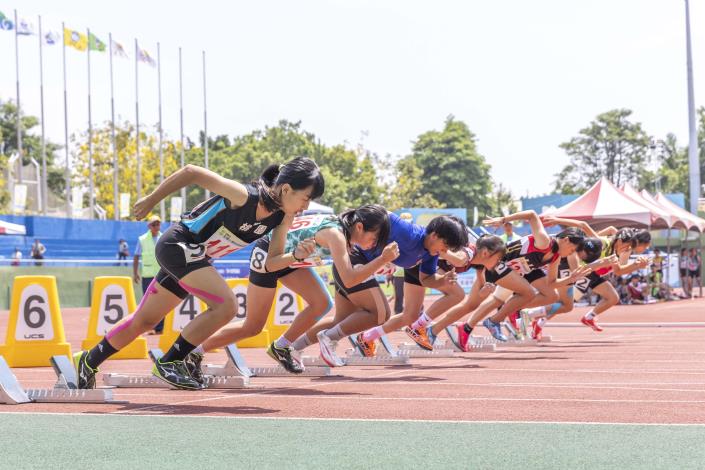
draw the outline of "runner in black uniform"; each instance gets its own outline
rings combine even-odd
[[[565,230],[553,238],[548,235],[538,215],[533,211],[525,211],[505,217],[486,220],[485,225],[498,226],[508,221],[524,219],[531,224],[532,234],[508,244],[506,253],[502,261],[494,270],[486,273],[486,281],[497,284],[497,288],[492,296],[484,301],[467,322],[459,328],[459,335],[468,338],[474,326],[494,309],[500,309],[491,319],[487,318],[483,323],[497,340],[506,341],[506,337],[501,332],[500,323],[509,313],[517,311],[523,307],[542,305],[555,302],[558,298],[555,287],[551,285],[556,277],[559,258],[570,255],[579,247],[584,238],[584,234],[576,229]],[[541,268],[545,265],[549,265],[548,277]]]
[[[238,250],[275,229],[273,239],[282,244],[294,215],[307,207],[310,201],[322,195],[324,188],[323,176],[314,162],[306,158],[297,158],[283,165],[273,165],[267,168],[257,182],[246,185],[224,178],[208,170],[190,164],[166,178],[151,194],[135,203],[135,218],[142,219],[163,198],[185,186],[196,184],[216,194],[183,217],[181,223],[173,224],[159,240],[156,247],[156,256],[161,269],[149,287],[136,311],[113,328],[95,348],[75,353],[74,360],[79,377],[79,388],[93,388],[98,365],[152,327],[190,293],[204,301],[209,308],[190,322],[164,356],[154,364],[153,375],[178,388],[199,389],[204,386],[192,378],[183,361],[197,345],[232,319],[236,311],[236,301],[226,282],[210,263],[211,259],[221,257]],[[294,260],[291,253],[267,259],[268,269],[277,270],[286,267]]]

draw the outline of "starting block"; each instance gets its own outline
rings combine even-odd
[[[103,375],[104,383],[109,386],[123,388],[165,388],[176,389],[165,382],[151,375],[131,375],[110,373]],[[230,389],[247,388],[249,384],[249,378],[240,375],[234,376],[213,376],[204,374],[204,380],[208,388],[221,389]],[[149,353],[150,358],[154,361],[162,357],[164,353],[159,349],[151,349]]]
[[[467,344],[468,352],[494,352],[496,348],[495,344],[483,343],[477,343],[472,340],[475,337],[471,337],[469,343]],[[449,338],[451,342],[452,347],[457,351],[462,351],[456,347],[457,342],[458,344],[457,332],[455,328],[449,326],[444,329]],[[449,347],[451,346],[446,344],[447,346]]]
[[[402,343],[398,349],[395,349],[386,335],[380,338],[380,341],[389,355],[396,356],[404,356],[412,358],[448,358],[454,356],[454,350],[449,348],[435,347],[430,351],[422,348],[414,343]]]
[[[53,389],[30,389],[24,390],[2,356],[0,356],[0,403],[8,404],[37,403],[101,403],[124,404],[128,402],[113,400],[112,389],[78,389],[76,372],[70,359],[66,356],[53,356],[50,360],[58,379]]]
[[[235,344],[227,345],[225,349],[229,361],[224,365],[214,365],[206,364],[202,368],[204,374],[215,377],[234,376],[240,376],[248,378],[257,377],[282,377],[311,376],[319,377],[322,376],[331,376],[331,369],[325,363],[313,365],[304,363],[305,371],[300,374],[294,374],[287,371],[280,365],[265,367],[249,367]]]
[[[371,366],[408,365],[409,361],[409,357],[400,355],[394,349],[385,334],[380,338],[380,342],[386,351],[379,352],[373,357],[366,357],[361,354],[357,348],[356,342],[353,336],[347,337],[354,347],[346,352],[346,357],[343,359],[346,365],[367,365]]]

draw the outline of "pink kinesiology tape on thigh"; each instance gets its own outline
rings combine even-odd
[[[220,304],[224,303],[224,299],[222,297],[215,295],[194,287],[187,285],[183,281],[179,281],[179,285],[185,290],[190,293],[194,295]]]
[[[155,286],[156,284],[156,278],[151,281],[138,306],[135,312],[131,315],[122,323],[118,325],[106,333],[105,337],[109,340],[111,338],[121,331],[122,331],[130,326],[135,316],[141,309],[146,300],[150,294],[156,294],[157,290]]]

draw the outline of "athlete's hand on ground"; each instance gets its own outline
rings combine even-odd
[[[133,208],[134,215],[137,220],[141,220],[147,216],[154,206],[154,205],[150,200],[149,196],[145,196],[137,201],[134,205]]]
[[[501,226],[504,222],[505,218],[503,217],[493,217],[495,218],[490,218],[483,220],[482,224],[488,226],[497,227]]]
[[[383,251],[381,256],[384,261],[388,263],[396,259],[399,255],[399,250],[397,242],[393,242],[384,247]]]
[[[482,287],[479,292],[479,295],[481,299],[483,299],[487,298],[490,294],[494,292],[496,286],[492,283],[486,282]]]
[[[442,275],[442,280],[444,285],[448,286],[457,284],[457,274],[454,268]]]
[[[298,243],[293,255],[299,260],[307,258],[313,254],[316,248],[316,241],[312,238],[308,238]]]

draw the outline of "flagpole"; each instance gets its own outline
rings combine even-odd
[[[92,124],[91,101],[91,70],[90,61],[91,39],[90,29],[88,27],[87,32],[88,43],[87,52],[87,76],[88,98],[88,145],[89,167],[89,210],[90,212],[89,219],[94,219],[94,185],[93,162]]]
[[[685,0],[686,26],[687,79],[688,112],[689,134],[688,156],[689,166],[689,182],[690,212],[696,215],[698,214],[698,205],[700,193],[700,166],[698,154],[698,132],[695,115],[696,111],[695,108],[692,55],[691,38],[689,6],[688,0]]]
[[[19,158],[18,157],[19,166],[17,175],[19,184],[23,182],[23,157],[22,134],[21,112],[20,97],[19,70],[18,36],[18,26],[19,28],[17,13],[16,9],[14,10],[15,32],[15,51],[16,73],[16,103],[17,121],[16,125],[17,129],[17,147]]]
[[[112,34],[109,32],[110,52],[109,50],[110,86],[111,118],[111,143],[113,150],[113,194],[114,200],[113,204],[114,212],[114,220],[119,220],[119,208],[118,179],[118,174],[119,170],[115,131],[115,113],[114,98],[113,75],[113,47]]]
[[[182,50],[179,46],[179,88],[180,110],[180,140],[181,144],[180,165],[182,169],[185,165],[184,137],[183,114],[183,104],[182,81]],[[186,209],[186,187],[181,188],[182,208]]]
[[[71,218],[72,215],[71,210],[70,187],[69,158],[68,138],[67,107],[66,71],[66,58],[65,27],[62,21],[62,31],[64,40],[62,42],[63,68],[63,87],[64,109],[64,123],[65,145],[65,176],[66,218]]]
[[[135,100],[136,108],[135,106],[136,116],[136,159],[137,165],[136,174],[137,180],[136,182],[137,186],[136,190],[137,194],[137,200],[141,199],[141,185],[142,181],[141,174],[141,158],[139,148],[140,135],[139,126],[139,107],[138,100],[139,102],[138,83],[138,58],[139,52],[137,39],[135,38]]]
[[[157,67],[158,89],[158,123],[159,139],[158,143],[159,147],[159,158],[160,184],[164,179],[164,160],[162,144],[163,140],[162,115],[161,79],[161,69],[160,46],[159,41],[157,44]],[[165,220],[165,201],[163,198],[160,202],[160,216],[163,221]]]
[[[204,111],[204,156],[205,168],[209,170],[209,152],[208,154],[209,147],[208,142],[207,119],[207,111],[206,88],[206,62],[205,51],[202,51],[203,78],[203,89]],[[205,194],[205,198],[208,199],[210,198],[210,191],[206,189]]]
[[[44,105],[43,74],[43,41],[44,39],[42,29],[41,15],[38,15],[39,41],[39,55],[40,88],[40,111],[41,133],[41,150],[42,170],[41,187],[42,195],[41,199],[42,209],[42,213],[45,217],[47,213],[48,198],[47,193],[47,176],[46,153],[45,128]]]

